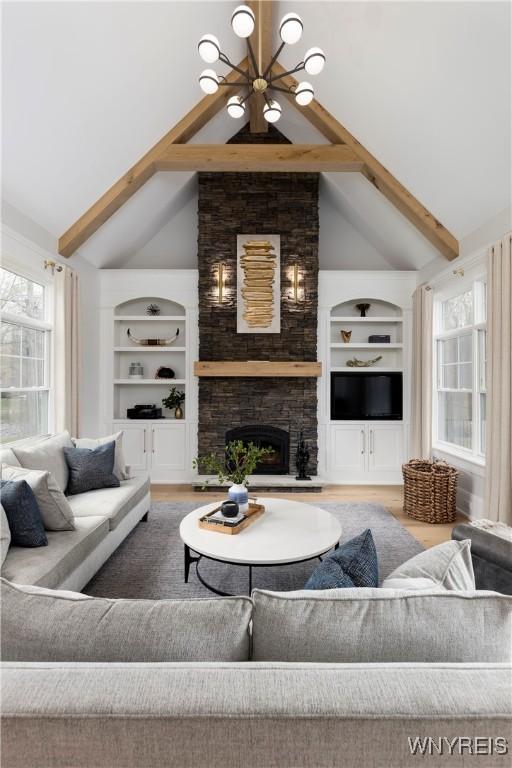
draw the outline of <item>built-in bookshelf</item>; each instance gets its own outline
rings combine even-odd
[[[185,308],[178,303],[154,297],[143,297],[126,302],[115,307],[113,318],[114,327],[113,332],[113,420],[125,420],[127,415],[127,409],[139,404],[155,404],[158,408],[172,386],[186,392],[189,367],[187,344],[187,325]],[[140,345],[131,340],[127,335],[128,330],[139,339],[172,339],[178,331],[178,337],[166,345]],[[160,367],[171,368],[174,372],[174,378],[157,378],[157,372]],[[130,375],[130,367],[131,363],[139,363],[143,369],[142,377],[134,377]],[[156,315],[147,314],[147,306],[155,303],[160,309],[160,314]],[[164,410],[163,415],[169,420],[174,418],[173,412]],[[186,417],[186,400],[183,409]]]
[[[385,372],[403,371],[403,317],[400,307],[384,301],[361,298],[342,303],[334,307],[331,311],[329,330],[330,336],[330,371],[351,371],[378,370]],[[346,365],[354,357],[365,361],[381,355],[381,359],[369,368],[357,368]],[[371,343],[368,338],[374,335],[386,335],[390,337],[389,343]],[[370,304],[366,317],[361,317],[356,305],[362,303]],[[341,331],[351,332],[350,341],[343,341]]]

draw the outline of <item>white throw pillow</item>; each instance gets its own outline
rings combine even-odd
[[[62,531],[75,530],[73,511],[66,497],[48,471],[32,470],[21,467],[12,467],[6,464],[2,464],[2,479],[16,481],[25,480],[32,490],[37,502],[45,530],[53,531]]]
[[[451,590],[468,591],[475,590],[475,581],[471,555],[471,541],[468,539],[460,541],[448,541],[422,552],[404,563],[387,576],[382,585],[383,588],[412,590],[437,588],[443,590]]]
[[[91,596],[68,590],[59,590],[36,586],[36,585],[21,584],[10,582],[12,586],[21,591],[28,594],[41,595],[46,595],[52,597],[59,597],[71,600],[90,600],[95,599]]]
[[[6,558],[10,544],[11,539],[11,535],[6,514],[2,505],[0,503],[0,566],[3,564]]]
[[[46,471],[51,473],[61,491],[65,493],[68,482],[69,472],[63,450],[64,447],[73,447],[69,433],[66,431],[38,441],[34,444],[25,445],[21,447],[13,447],[13,452],[23,468]]]
[[[112,435],[100,438],[73,438],[73,444],[78,448],[93,450],[100,446],[111,442],[115,442],[115,456],[113,473],[120,481],[130,479],[126,469],[123,447],[123,430]]]

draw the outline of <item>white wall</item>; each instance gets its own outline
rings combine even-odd
[[[79,274],[80,280],[82,335],[82,378],[80,398],[80,436],[93,436],[99,434],[99,381],[98,358],[99,324],[99,286],[98,271],[87,262],[78,256],[65,260],[58,256],[56,240],[51,234],[16,209],[4,202],[2,206],[2,252],[5,259],[23,265],[33,273],[45,275],[43,264],[44,259],[51,259],[58,263],[66,263]]]

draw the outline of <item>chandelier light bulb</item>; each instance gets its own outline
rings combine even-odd
[[[218,40],[214,35],[206,34],[200,40],[198,46],[198,51],[200,56],[203,61],[210,64],[218,61],[220,53],[220,44]]]
[[[314,92],[313,88],[310,83],[303,81],[297,85],[295,92],[295,99],[297,103],[301,106],[306,106],[313,100],[314,96]]]
[[[275,100],[271,100],[270,102],[266,103],[263,110],[263,114],[266,121],[270,123],[274,123],[278,121],[281,115],[282,109],[279,103]]]
[[[246,5],[241,5],[236,7],[231,18],[231,23],[233,30],[238,37],[243,38],[248,38],[253,32],[255,25],[255,17],[251,8]]]
[[[323,70],[325,63],[325,55],[321,49],[317,47],[313,47],[306,52],[304,59],[304,66],[307,73],[311,75],[317,75]]]
[[[209,94],[214,94],[218,90],[219,86],[218,77],[214,70],[210,69],[205,69],[201,74],[199,78],[199,83],[201,88],[204,93]]]
[[[303,26],[302,20],[298,14],[294,13],[287,13],[281,20],[279,28],[279,34],[283,43],[290,44],[295,44],[302,38]]]
[[[241,97],[237,95],[230,98],[227,103],[227,108],[228,114],[233,118],[238,119],[244,116],[245,110],[245,104],[242,103]]]

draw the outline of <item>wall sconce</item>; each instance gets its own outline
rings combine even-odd
[[[299,288],[300,284],[299,265],[295,263],[291,268],[290,278],[292,290],[292,298],[294,303],[298,303],[299,299]]]
[[[225,277],[226,271],[224,263],[219,263],[215,265],[215,285],[216,295],[218,303],[222,303],[224,299],[225,283]]]

